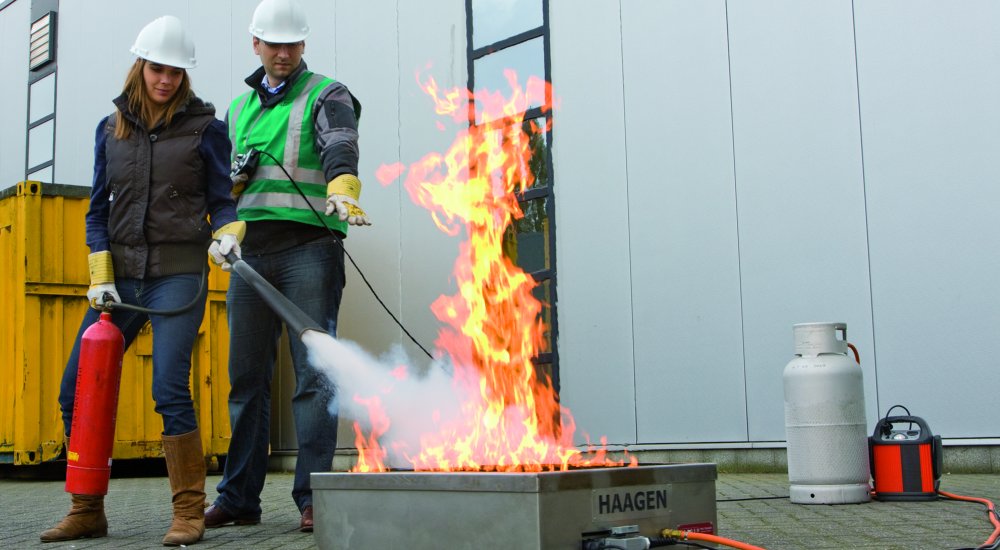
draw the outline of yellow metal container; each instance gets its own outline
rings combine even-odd
[[[65,443],[58,398],[61,376],[87,306],[85,297],[89,282],[84,219],[89,203],[90,187],[60,185],[27,181],[0,192],[0,310],[8,319],[0,327],[0,463],[35,464],[58,457]],[[224,298],[229,275],[214,267],[209,278],[208,304],[193,354],[191,387],[206,456],[226,454],[230,433],[227,405],[229,383],[227,370],[229,337]],[[161,457],[162,422],[151,398],[152,340],[148,323],[124,356],[113,459]]]

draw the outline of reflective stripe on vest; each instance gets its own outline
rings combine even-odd
[[[231,153],[231,161],[235,161],[237,153],[236,140],[236,134],[237,122],[244,106],[251,96],[255,95],[255,91],[250,91],[236,98],[233,102],[227,117],[229,129],[229,134],[230,140],[233,146]]]

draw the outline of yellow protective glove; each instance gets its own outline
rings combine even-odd
[[[121,299],[114,284],[114,271],[111,251],[102,251],[89,254],[88,259],[90,278],[90,286],[86,295],[92,308],[102,310],[108,301],[121,303]],[[104,299],[107,294],[110,300]]]
[[[356,226],[371,224],[366,213],[358,204],[361,188],[361,182],[356,176],[349,174],[342,174],[329,182],[327,188],[326,215],[332,215],[336,212],[340,220]]]
[[[235,221],[225,225],[213,233],[213,240],[208,250],[209,257],[225,271],[231,271],[232,267],[226,260],[225,256],[232,252],[239,258],[241,255],[240,245],[245,235],[246,229],[246,225],[244,221]]]
[[[246,173],[239,173],[231,178],[232,182],[231,196],[235,199],[238,199],[245,189],[249,178]]]

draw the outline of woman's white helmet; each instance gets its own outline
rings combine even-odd
[[[133,45],[130,50],[134,55],[151,62],[186,69],[196,68],[197,63],[195,57],[195,48],[193,42],[187,35],[179,18],[169,15],[158,18],[149,23],[139,32]]]
[[[255,9],[249,29],[250,33],[261,40],[272,43],[294,43],[304,40],[308,35],[310,30],[305,12],[301,5],[295,0],[263,0]]]

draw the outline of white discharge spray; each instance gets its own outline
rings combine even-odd
[[[353,342],[336,339],[328,334],[316,331],[306,331],[301,337],[309,352],[309,362],[327,377],[337,388],[337,401],[331,406],[339,408],[339,415],[358,422],[364,433],[371,433],[374,424],[388,424],[378,443],[388,452],[384,463],[391,468],[409,468],[410,464],[406,457],[420,452],[420,434],[437,432],[442,424],[449,424],[457,419],[461,409],[461,404],[470,398],[452,384],[453,379],[436,360],[425,374],[418,376],[401,350],[389,357],[377,359]]]

